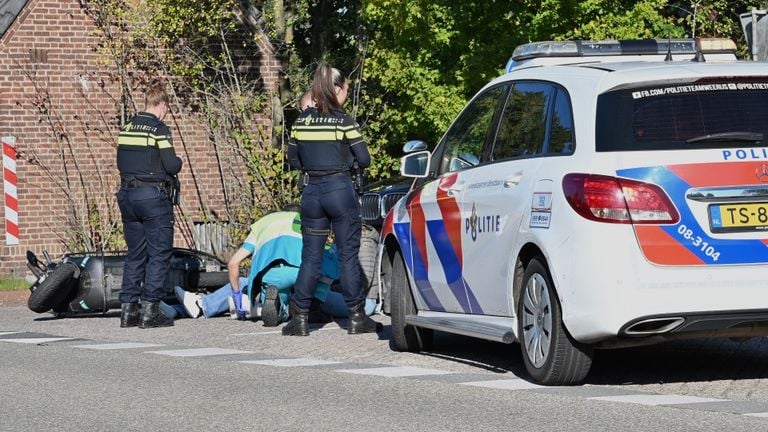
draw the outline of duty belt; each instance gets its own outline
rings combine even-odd
[[[310,178],[320,178],[340,175],[341,176],[350,176],[349,171],[304,171]]]
[[[134,179],[127,179],[121,180],[121,187],[129,189],[135,188],[146,187],[165,187],[166,182],[157,180],[158,181],[144,181],[133,178]]]

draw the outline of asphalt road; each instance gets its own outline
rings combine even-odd
[[[308,338],[284,338],[277,329],[220,318],[205,320],[179,320],[172,329],[119,329],[117,314],[60,319],[32,313],[23,307],[0,307],[0,431],[81,430],[267,430],[376,431],[380,430],[449,431],[483,430],[654,431],[768,431],[768,345],[764,338],[742,343],[720,340],[679,342],[650,347],[598,352],[586,386],[545,388],[527,382],[517,344],[509,346],[439,333],[433,352],[400,354],[389,349],[387,317],[376,317],[386,325],[384,334],[350,336],[335,323],[316,330]]]

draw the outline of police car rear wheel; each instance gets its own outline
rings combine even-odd
[[[591,367],[592,349],[573,340],[565,329],[562,320],[561,309],[549,274],[541,257],[530,261],[524,274],[522,288],[518,302],[518,315],[520,342],[524,361],[527,371],[535,381],[547,385],[570,385],[582,383]]]
[[[410,284],[406,273],[403,259],[399,250],[393,255],[392,270],[390,276],[391,298],[390,302],[392,335],[391,344],[392,348],[398,351],[418,351],[428,349],[432,346],[433,336],[433,330],[414,327],[405,323],[405,316],[417,314],[417,309],[411,293]]]

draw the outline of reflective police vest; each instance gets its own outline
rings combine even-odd
[[[313,174],[325,174],[350,171],[353,163],[353,156],[349,147],[364,141],[353,118],[342,111],[334,109],[328,115],[323,115],[315,108],[310,108],[302,112],[294,124],[291,133],[291,139],[297,143],[299,156],[303,170]]]
[[[176,172],[167,173],[162,163],[160,151],[167,149],[173,152],[170,129],[157,117],[149,113],[141,112],[122,128],[118,138],[117,164],[122,178],[134,178],[144,181],[165,181],[169,174],[176,174]]]

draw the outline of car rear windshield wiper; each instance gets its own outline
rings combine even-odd
[[[763,133],[749,132],[724,132],[722,133],[710,134],[692,138],[687,140],[686,143],[711,142],[727,142],[731,141],[746,142],[753,142],[753,143],[762,141],[764,137]]]

